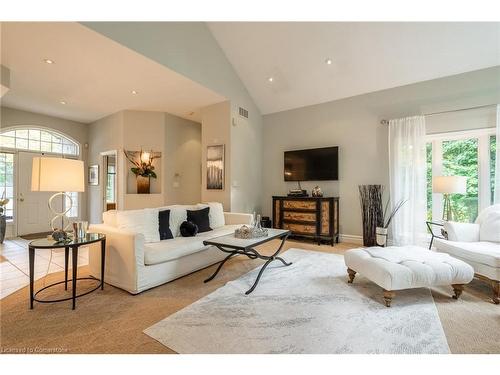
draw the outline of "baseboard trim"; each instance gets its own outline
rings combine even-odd
[[[358,235],[342,234],[340,234],[340,242],[345,242],[350,243],[363,245],[363,237]]]

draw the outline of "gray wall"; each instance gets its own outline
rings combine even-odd
[[[31,112],[5,107],[0,107],[0,127],[2,131],[6,128],[16,126],[36,126],[55,130],[72,138],[80,144],[80,157],[85,163],[86,169],[88,151],[85,146],[88,141],[88,134],[89,128],[87,124],[82,123]],[[88,219],[87,206],[88,186],[86,186],[86,190],[82,195],[82,200],[80,209],[82,219]]]
[[[260,113],[249,93],[208,28],[203,22],[83,22],[82,24],[147,57],[199,83],[225,97],[230,101],[230,117],[237,126],[231,126],[229,141],[226,145],[226,161],[231,164],[230,179],[226,181],[226,194],[231,197],[224,206],[232,211],[249,212],[260,210],[263,160],[262,155],[262,131],[263,121]],[[243,107],[249,111],[249,120],[244,120],[238,116],[238,106]],[[215,130],[207,129],[207,133],[215,134]],[[226,136],[222,134],[214,137],[219,138]],[[201,121],[207,124],[211,121]]]
[[[387,126],[380,125],[380,120],[434,112],[456,108],[464,108],[500,102],[500,67],[488,69],[410,85],[331,102],[277,113],[264,116],[264,157],[262,205],[264,214],[271,215],[271,196],[286,194],[288,190],[296,187],[296,183],[287,183],[283,181],[283,152],[287,150],[331,146],[339,146],[339,181],[307,182],[302,184],[303,188],[309,190],[318,184],[327,196],[340,196],[340,232],[345,235],[360,236],[362,232],[358,188],[359,184],[382,184],[388,188],[388,177]],[[442,116],[433,116],[428,118],[428,131],[433,133],[483,127],[491,118],[491,113],[486,109],[481,116],[472,116],[466,112],[459,113],[446,119]]]
[[[165,186],[165,204],[191,204],[201,202],[201,124],[178,117],[167,113],[165,116],[165,126],[166,124],[165,139],[164,172],[166,181]]]
[[[117,150],[117,209],[134,209],[148,207],[158,207],[165,204],[178,203],[196,203],[200,201],[201,170],[201,124],[189,121],[167,113],[147,111],[136,111],[126,110],[108,116],[89,125],[89,164],[98,164],[100,168],[100,185],[89,187],[89,222],[94,223],[102,222],[103,198],[103,152]],[[163,154],[157,165],[159,171],[157,179],[152,179],[151,186],[152,194],[139,194],[127,193],[127,188],[135,188],[135,179],[124,156],[123,150],[138,150],[142,147],[145,151],[152,150]],[[179,182],[179,187],[174,187],[174,182]],[[180,174],[179,178],[174,177],[176,172]]]

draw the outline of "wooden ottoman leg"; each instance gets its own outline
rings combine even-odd
[[[458,300],[464,289],[464,284],[452,284],[452,289],[453,287],[454,295],[451,297],[454,299]]]
[[[384,293],[383,297],[385,302],[386,307],[390,307],[391,305],[392,300],[394,297],[396,292],[390,291],[385,290]]]
[[[356,271],[353,270],[349,268],[347,270],[349,278],[348,283],[353,283],[354,277],[355,279]]]
[[[495,304],[500,304],[500,281],[493,280],[492,279],[491,284],[493,291],[493,297],[492,299]]]

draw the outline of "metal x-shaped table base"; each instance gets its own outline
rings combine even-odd
[[[222,251],[229,254],[219,265],[213,275],[203,281],[206,283],[214,279],[221,269],[226,262],[231,258],[236,255],[244,255],[251,259],[261,259],[266,260],[265,264],[261,268],[255,281],[252,287],[244,293],[247,295],[253,292],[257,285],[264,271],[270,263],[275,260],[279,260],[286,266],[290,266],[293,262],[287,262],[281,257],[277,256],[282,249],[287,238],[288,238],[288,233],[281,238],[281,243],[279,247],[275,253],[271,256],[261,255],[258,251],[253,248],[243,249],[233,249],[220,245],[216,245],[217,248]]]

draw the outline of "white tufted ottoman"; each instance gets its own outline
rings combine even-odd
[[[416,246],[407,246],[401,247],[392,246],[384,248],[378,247],[361,248],[349,250],[344,254],[345,262],[348,268],[349,283],[353,282],[356,273],[358,272],[384,289],[384,298],[386,306],[390,307],[392,299],[395,295],[396,290],[447,285],[452,285],[454,292],[453,299],[458,299],[463,290],[463,285],[468,283],[473,279],[474,271],[470,265],[445,253],[438,253]]]

